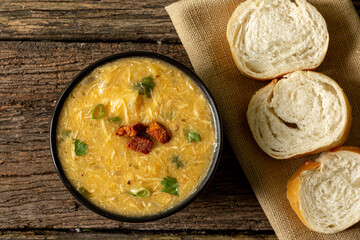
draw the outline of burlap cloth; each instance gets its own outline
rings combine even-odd
[[[310,231],[303,225],[291,209],[286,197],[286,183],[289,178],[304,160],[305,158],[290,160],[275,160],[265,154],[257,145],[252,136],[246,120],[246,112],[251,96],[268,82],[261,82],[247,78],[241,75],[233,61],[226,38],[226,26],[229,18],[234,10],[241,0],[183,0],[166,7],[166,9],[187,52],[195,70],[209,88],[217,103],[224,123],[225,134],[231,145],[264,211],[277,235],[281,239],[360,239],[360,223],[341,233],[329,235],[321,234]],[[353,110],[353,123],[350,136],[345,145],[360,146],[360,23],[359,18],[350,0],[308,0],[316,7],[326,20],[330,37],[330,42],[328,52],[322,65],[316,70],[325,74],[336,80],[348,96]],[[314,158],[317,156],[310,156],[305,159]]]

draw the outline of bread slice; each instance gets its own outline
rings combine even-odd
[[[314,231],[322,233],[335,233],[343,230],[351,226],[360,220],[360,148],[354,147],[341,147],[332,151],[323,153],[320,156],[315,162],[310,161],[304,162],[297,172],[289,179],[287,187],[287,197],[291,206],[302,222],[309,228]]]
[[[349,133],[351,121],[351,109],[348,100],[340,86],[332,79],[320,73],[309,71],[297,71],[284,76],[280,81],[275,80],[255,93],[249,104],[247,114],[247,119],[252,133],[256,141],[262,150],[272,157],[278,159],[285,159],[328,150],[341,145],[346,141]]]
[[[235,63],[241,72],[245,75],[252,78],[260,80],[273,79],[291,72],[299,70],[312,70],[319,66],[322,62],[327,52],[329,41],[329,36],[325,20],[315,7],[304,0],[247,0],[239,5],[233,13],[227,25],[227,37]]]

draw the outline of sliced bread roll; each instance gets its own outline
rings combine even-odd
[[[360,220],[360,148],[352,147],[341,147],[330,152],[325,152],[314,162],[310,161],[304,162],[297,172],[289,179],[287,187],[287,197],[291,206],[303,223],[309,228],[314,231],[322,233],[335,233],[343,230],[351,226]]]
[[[309,70],[314,69],[321,64],[327,52],[329,41],[329,36],[325,20],[315,7],[303,0],[247,0],[239,5],[232,15],[227,26],[227,37],[235,63],[241,72],[245,75],[252,78],[260,80],[272,79],[297,70]]]
[[[321,152],[342,145],[346,140],[349,134],[351,119],[351,109],[346,96],[338,84],[330,78],[320,73],[309,71],[297,71],[284,76],[280,81],[275,80],[255,93],[249,104],[247,114],[247,119],[252,133],[256,141],[262,150],[272,157],[278,159],[284,159],[301,156],[307,154]]]

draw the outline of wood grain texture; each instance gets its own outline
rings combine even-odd
[[[95,60],[114,53],[131,50],[144,50],[157,52],[171,56],[190,67],[190,63],[164,7],[178,0],[149,0],[145,1],[123,0],[1,0],[0,4],[0,239],[147,239],[276,239],[271,227],[256,199],[232,152],[226,143],[219,168],[210,184],[190,206],[169,218],[149,223],[134,224],[112,221],[95,214],[83,206],[68,193],[56,173],[51,159],[48,140],[50,119],[57,99],[70,80],[84,67]],[[69,233],[69,228],[91,228],[95,232],[87,233]],[[353,0],[355,7],[360,14],[360,0]],[[165,42],[170,44],[149,44],[149,43]]]
[[[186,231],[178,232],[161,232],[141,231],[125,233],[111,232],[81,232],[81,229],[77,229],[79,233],[70,232],[45,230],[29,231],[4,231],[0,232],[0,240],[29,239],[30,240],[55,239],[70,239],[68,240],[79,239],[93,240],[102,239],[110,240],[121,239],[132,240],[139,239],[148,240],[150,239],[169,240],[231,240],[241,239],[244,240],[274,240],[278,238],[274,234],[268,233],[251,234],[226,232],[224,233],[214,233],[210,234],[206,232],[184,232]]]
[[[164,8],[177,0],[149,0],[145,1],[123,0],[75,0],[71,1],[54,0],[50,1],[46,0],[2,0],[0,3],[0,40],[26,39],[31,40],[57,40],[80,41],[123,41],[154,42],[158,41],[175,42],[179,42],[176,32]]]
[[[190,66],[186,53],[181,45],[156,44],[106,43],[71,43],[49,42],[4,42],[0,43],[0,160],[0,229],[33,228],[44,228],[65,229],[78,227],[85,228],[105,229],[164,230],[239,230],[243,231],[272,230],[270,225],[257,201],[234,156],[229,147],[225,147],[220,166],[214,178],[202,194],[191,205],[180,212],[168,218],[154,222],[137,224],[123,223],[106,219],[92,212],[76,201],[64,187],[55,171],[49,151],[49,124],[56,101],[70,80],[83,68],[90,63],[98,59],[111,54],[129,50],[145,50],[157,52],[170,56]]]
[[[120,41],[152,42],[161,41],[172,43],[178,43],[180,42],[171,21],[164,8],[164,7],[178,0],[148,0],[144,1],[124,0],[54,0],[50,1],[46,0],[2,0],[0,3],[0,40],[45,40],[68,41],[109,41],[113,42]],[[360,12],[360,0],[352,0],[359,14]]]

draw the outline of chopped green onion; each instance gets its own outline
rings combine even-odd
[[[99,119],[104,115],[103,106],[102,104],[99,104],[95,106],[92,111],[91,116],[92,119]],[[98,109],[98,107],[100,112],[98,117],[95,117],[94,115],[95,111]]]
[[[62,130],[62,135],[65,137],[69,137],[71,133],[71,131],[69,130],[64,130],[63,132]]]
[[[163,180],[161,182],[162,187],[161,191],[164,192],[174,195],[179,196],[178,189],[178,183],[176,179],[177,178],[170,177],[168,176],[167,178],[163,178]]]
[[[194,141],[200,142],[201,141],[201,137],[200,137],[199,133],[195,132],[188,132],[187,136],[190,143]]]
[[[174,156],[173,158],[172,156],[171,162],[176,165],[177,168],[180,168],[184,166],[184,165],[183,161],[180,160],[180,156]]]
[[[73,139],[73,143],[75,147],[75,152],[77,156],[81,156],[86,154],[87,152],[87,144],[84,143],[79,140],[75,139]]]
[[[57,138],[59,142],[63,142],[64,141],[71,135],[71,131],[69,130],[64,130],[60,132],[62,133],[58,135]]]
[[[173,120],[174,116],[175,115],[173,111],[168,112],[166,114],[166,118],[170,120]]]
[[[132,189],[130,190],[130,194],[131,194],[138,197],[148,197],[150,195],[150,191],[145,188],[140,188],[136,189]]]
[[[107,118],[107,121],[117,123],[121,123],[122,120],[121,117],[117,116],[118,117]]]
[[[84,187],[80,187],[79,190],[80,194],[84,197],[88,199],[91,195],[91,193],[86,189]]]

